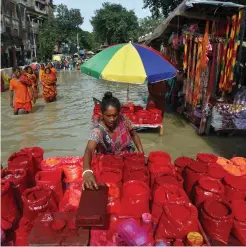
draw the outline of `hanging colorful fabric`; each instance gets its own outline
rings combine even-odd
[[[187,64],[188,68],[187,75],[186,84],[186,88],[185,101],[186,105],[189,101],[190,94],[189,96],[190,88],[190,74],[191,70],[192,56],[192,51],[193,37],[191,34],[189,37],[189,44],[188,65]]]
[[[200,65],[201,63],[201,69],[205,69],[206,68],[207,60],[207,53],[209,42],[209,21],[207,21],[206,24],[205,32],[203,40],[202,48],[202,52],[200,60],[201,60]]]
[[[188,56],[187,52],[188,46],[188,34],[185,34],[184,39],[184,51],[183,66],[183,70],[186,70],[187,68]]]
[[[220,89],[223,90],[223,83],[225,75],[225,69],[227,54],[228,41],[229,37],[230,23],[230,18],[228,17],[227,21],[226,36],[223,46],[223,52],[221,62],[221,72],[219,86]]]
[[[239,36],[241,24],[242,18],[242,11],[240,11],[238,15],[238,17],[236,25],[236,31],[235,38],[234,49],[232,53],[233,58],[232,59],[232,69],[230,77],[230,81],[232,82],[234,78],[234,70],[236,62],[237,51],[239,44]]]
[[[195,83],[195,69],[196,65],[197,51],[197,46],[198,40],[196,37],[194,41],[193,57],[192,67],[191,74],[191,79],[190,94],[189,103],[192,104],[193,100],[194,87]]]
[[[217,57],[216,58],[217,50],[217,45],[215,42],[213,45],[213,55],[212,66],[210,74],[208,89],[208,92],[210,95],[213,89],[214,80],[215,74],[215,68]]]
[[[200,37],[198,39],[198,44],[197,59],[195,81],[195,85],[193,99],[193,106],[197,105],[199,96],[200,88],[200,84],[201,68],[201,57],[203,50],[203,39],[204,38]]]

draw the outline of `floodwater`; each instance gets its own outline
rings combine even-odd
[[[59,74],[57,91],[58,91],[57,101],[52,103],[46,104],[42,98],[38,99],[33,109],[33,113],[27,115],[13,116],[13,110],[9,107],[8,92],[1,93],[1,162],[5,166],[10,155],[24,147],[39,146],[45,150],[45,157],[54,156],[79,155],[83,155],[84,149],[86,145],[89,133],[92,126],[91,119],[94,104],[92,97],[100,99],[106,91],[110,91],[124,103],[126,101],[127,89],[127,84],[122,84],[108,83],[91,78],[74,71],[61,71]],[[198,136],[190,124],[177,114],[170,113],[165,115],[164,122],[164,135],[160,138],[158,130],[139,132],[146,154],[154,150],[162,150],[171,154],[173,160],[179,156],[184,155],[194,157],[199,152],[208,152],[229,158],[234,155],[241,156],[246,156],[246,141],[245,137],[237,136],[229,137],[225,136],[219,137],[215,135],[207,137],[202,137]],[[137,104],[143,104],[142,98],[146,93],[146,85],[130,86],[130,99]]]

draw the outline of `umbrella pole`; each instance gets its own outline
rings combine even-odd
[[[129,85],[128,83],[127,92],[127,104],[129,101]]]

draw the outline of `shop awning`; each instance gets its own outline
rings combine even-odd
[[[150,44],[153,40],[161,38],[164,41],[168,39],[173,32],[177,32],[179,28],[181,28],[186,24],[190,24],[194,23],[194,19],[199,20],[207,20],[226,19],[227,16],[231,16],[236,13],[237,13],[239,9],[245,8],[246,6],[230,2],[226,2],[207,0],[184,0],[174,11],[170,13],[166,19],[155,29],[151,35],[147,37],[145,44]]]

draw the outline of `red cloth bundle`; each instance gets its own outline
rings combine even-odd
[[[201,216],[200,220],[204,228],[204,229],[213,239],[218,241],[226,245],[227,245],[229,236],[232,228],[233,222],[233,216],[234,218],[230,204],[223,200],[215,199],[210,199],[205,201],[201,210]]]
[[[150,122],[151,115],[149,111],[145,110],[140,110],[135,113],[138,120],[139,124],[149,124]]]
[[[198,213],[196,207],[191,204],[192,203],[184,202],[172,202],[164,204],[163,208],[163,212],[157,228],[157,235],[165,239],[182,239],[186,237],[189,232],[198,231]]]
[[[186,166],[191,164],[194,160],[194,159],[188,157],[182,156],[178,158],[174,161],[174,164],[178,173],[179,173],[181,176],[184,169]]]
[[[22,194],[27,187],[28,187],[27,174],[25,169],[13,170],[4,169],[1,174],[2,181],[7,181],[11,184],[14,194],[14,196],[18,205],[19,210],[22,212],[23,208],[22,200],[21,198]]]
[[[198,153],[197,156],[197,160],[206,164],[213,163],[215,163],[216,162],[218,157],[217,156],[213,154],[203,153]]]
[[[62,175],[61,170],[57,170],[53,171],[39,171],[36,175],[35,180],[36,178],[36,185],[41,188],[48,189],[50,189],[53,193],[54,198],[58,204],[60,200],[61,200],[63,196],[62,181]]]
[[[152,218],[154,223],[156,224],[158,223],[161,216],[163,210],[163,206],[165,203],[174,202],[180,203],[181,202],[189,202],[189,200],[184,190],[177,186],[172,184],[164,184],[155,190],[153,203],[152,208]]]
[[[216,163],[210,163],[208,166],[208,173],[207,175],[212,178],[222,180],[228,173],[224,168]]]
[[[155,192],[161,185],[166,184],[170,184],[175,185],[181,188],[183,188],[183,183],[184,181],[182,177],[177,173],[172,173],[174,174],[165,174],[159,175],[159,176],[155,178],[155,182],[153,188],[153,195]]]
[[[26,189],[23,193],[22,197],[23,205],[23,217],[20,224],[25,226],[27,222],[33,223],[36,217],[41,213],[51,212],[55,212],[58,211],[56,203],[53,197],[52,192],[50,189],[41,188],[37,187],[33,187],[29,189]]]
[[[121,196],[121,195],[119,187],[118,188],[117,184],[110,183],[106,183],[106,184],[109,188],[108,196],[107,213],[108,214],[120,214],[121,206],[120,208],[121,204],[120,200]]]
[[[68,189],[69,190],[66,190],[62,199],[59,203],[59,212],[77,212],[79,205],[80,200],[82,192],[82,183],[72,183]]]
[[[227,174],[224,179],[225,195],[225,199],[229,200],[227,201],[240,200],[244,200],[246,196],[246,177],[240,176],[242,177],[236,176],[234,176],[230,174]]]
[[[210,199],[214,199],[218,198],[219,199],[223,199],[224,197],[224,187],[222,183],[218,180],[212,179],[208,177],[203,177],[199,179],[198,183],[195,187],[195,199],[194,199],[196,207],[200,207],[200,206],[205,200]]]
[[[149,184],[149,179],[150,177],[149,172],[147,167],[136,167],[132,166],[134,167],[125,167],[123,175],[123,182],[125,182],[131,180],[136,180],[145,182],[148,186]]]
[[[46,171],[44,170],[50,171],[60,169],[62,169],[62,159],[59,157],[51,157],[49,158],[44,159],[41,163],[41,170],[42,170]]]
[[[103,167],[105,168],[102,168],[100,176],[98,182],[103,183],[109,183],[116,184],[119,188],[119,190],[122,186],[122,172],[121,170],[107,167]]]
[[[25,148],[20,150],[21,153],[22,151],[27,153],[31,155],[32,155],[33,159],[34,166],[36,170],[36,171],[41,170],[41,163],[43,159],[44,150],[42,148],[38,147],[33,147],[29,148]]]
[[[15,226],[19,218],[19,213],[15,200],[11,185],[10,185],[9,181],[6,181],[2,180],[1,183],[1,214],[2,224],[1,224],[3,229],[6,230],[10,229]]]
[[[145,166],[145,158],[143,153],[138,153],[132,152],[134,153],[124,153],[123,157],[124,163],[125,166],[128,167],[136,166],[141,167]]]
[[[35,176],[36,172],[34,166],[33,160],[31,155],[29,153],[21,152],[16,152],[9,157],[8,162],[8,169],[12,170],[19,169],[26,169],[27,173],[28,182],[28,186],[32,186],[35,182]]]
[[[128,181],[123,184],[122,196],[121,205],[121,215],[126,216],[132,216],[137,218],[141,217],[143,213],[147,213],[150,211],[149,210],[150,189],[144,182],[134,180],[136,181]]]
[[[83,165],[83,157],[78,156],[76,157],[65,157],[62,161],[62,168],[65,175],[65,177],[64,182],[67,183],[75,182],[76,180],[80,180],[82,179]]]
[[[233,224],[232,233],[241,243],[241,244],[245,246],[246,244],[246,201],[240,200],[234,200],[236,201],[232,201],[232,207],[234,215],[234,220]]]
[[[99,166],[100,170],[105,167],[118,169],[122,170],[124,166],[124,164],[123,157],[119,155],[102,155],[99,157],[98,155],[99,159]]]
[[[208,168],[207,164],[197,161],[195,161],[190,164],[191,165],[186,166],[185,170],[184,171],[184,188],[190,198],[194,197],[193,196],[193,187],[201,177],[205,176],[207,174]]]

